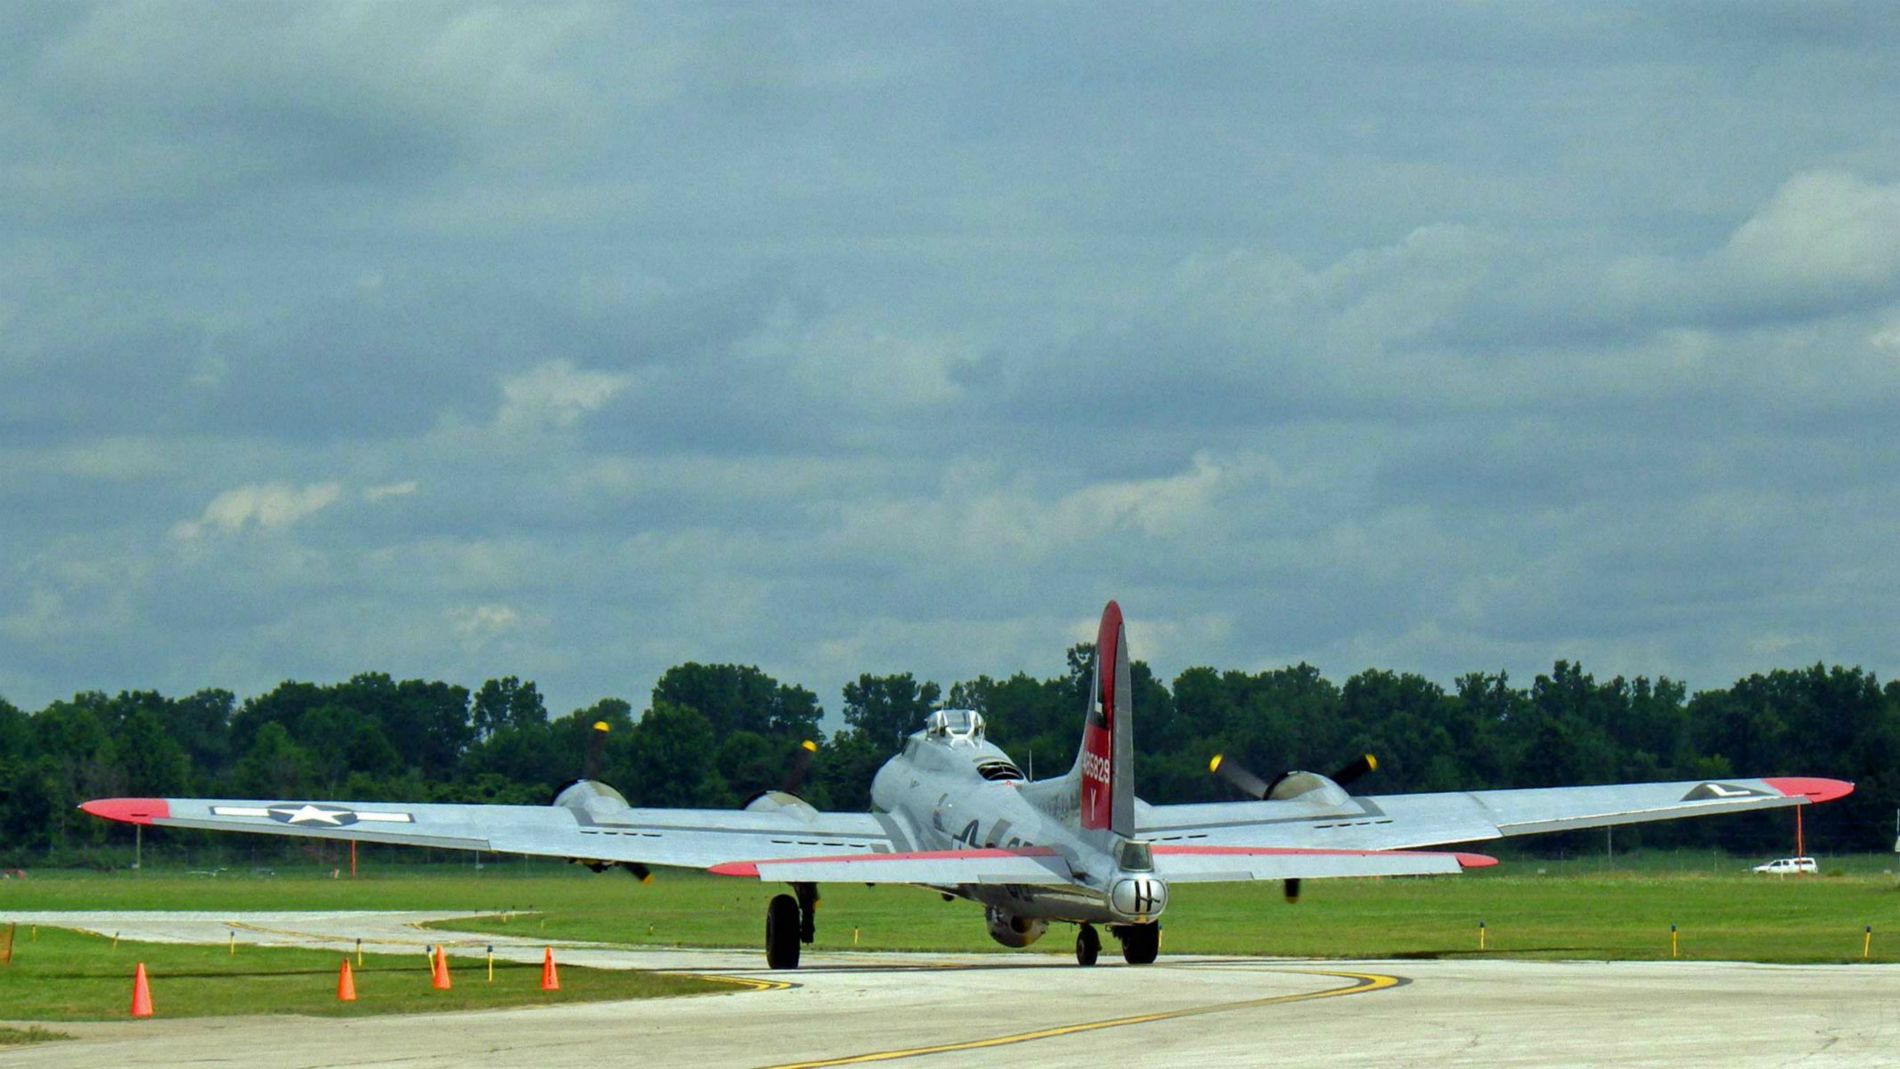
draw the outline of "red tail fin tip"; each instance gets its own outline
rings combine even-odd
[[[1094,672],[1078,764],[1080,775],[1080,825],[1087,830],[1106,829],[1123,836],[1133,833],[1132,710],[1130,673],[1122,615],[1117,603],[1110,600],[1103,612],[1098,629]]]

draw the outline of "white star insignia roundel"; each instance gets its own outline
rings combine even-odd
[[[333,826],[356,822],[356,814],[352,811],[340,809],[327,809],[307,803],[295,808],[283,807],[274,807],[269,811],[272,818],[293,824],[306,823],[318,823]]]
[[[211,814],[218,816],[268,817],[275,821],[294,825],[342,827],[362,822],[389,823],[412,823],[411,814],[399,812],[359,811],[314,803],[286,804],[267,806],[212,806]]]

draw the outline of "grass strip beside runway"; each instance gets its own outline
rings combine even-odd
[[[1300,904],[1287,905],[1277,884],[1180,886],[1174,887],[1164,923],[1163,954],[1223,954],[1348,959],[1465,957],[1663,961],[1671,958],[1670,925],[1678,925],[1676,952],[1684,959],[1838,964],[1861,960],[1866,925],[1875,927],[1867,961],[1900,962],[1900,886],[1891,875],[1859,875],[1796,879],[1729,874],[1610,871],[1539,875],[1533,868],[1514,875],[1308,881]],[[683,873],[660,873],[650,887],[611,882],[596,896],[548,895],[534,914],[443,922],[444,929],[641,945],[758,946],[765,902],[784,887]],[[825,884],[814,950],[1005,951],[987,938],[981,909],[968,902],[944,902],[927,889]],[[1067,955],[1074,929],[1058,924],[1032,949]],[[1479,952],[1479,922],[1485,925],[1484,951]]]
[[[65,1040],[74,1038],[68,1034],[49,1030],[38,1026],[30,1026],[25,1029],[0,1026],[0,1047],[15,1046],[58,1040]]]
[[[496,962],[494,982],[488,983],[483,957],[450,955],[452,989],[434,991],[424,955],[366,955],[361,969],[353,967],[357,1002],[336,1001],[339,966],[345,956],[333,951],[238,946],[234,956],[227,946],[118,942],[104,936],[42,926],[36,932],[19,931],[12,964],[0,968],[0,1019],[58,1021],[114,1019],[129,1016],[135,966],[146,964],[157,1018],[286,1013],[346,1017],[640,998],[734,990],[731,985],[698,978],[637,971],[561,967],[559,992],[540,991],[540,965]]]
[[[1900,962],[1900,888],[1893,855],[1825,859],[1821,877],[1783,878],[1748,874],[1741,861],[1693,851],[1620,856],[1614,868],[1594,860],[1563,862],[1524,860],[1457,877],[1308,881],[1301,904],[1285,905],[1278,884],[1177,886],[1164,919],[1163,953],[1378,959],[1478,956],[1478,923],[1486,924],[1484,957],[1651,961],[1670,958],[1669,925],[1679,926],[1678,951],[1684,959],[1805,963],[1858,962],[1871,924],[1870,962]],[[9,909],[371,910],[462,909],[496,916],[443,923],[440,928],[540,939],[571,939],[634,945],[759,948],[765,903],[783,886],[662,869],[648,886],[617,872],[592,874],[573,866],[490,864],[478,875],[461,866],[378,864],[357,881],[290,875],[207,878],[173,874],[30,874],[28,879],[0,882],[0,921]],[[916,888],[826,884],[814,950],[1004,951],[986,936],[980,908]],[[1031,952],[1069,953],[1072,929],[1057,925]]]

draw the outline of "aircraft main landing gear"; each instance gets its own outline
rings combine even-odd
[[[1086,967],[1096,965],[1100,949],[1100,938],[1094,927],[1086,923],[1079,925],[1075,946],[1075,952],[1078,965]]]
[[[768,905],[765,938],[768,964],[771,969],[795,969],[799,965],[802,944],[811,943],[815,937],[815,911],[819,898],[815,885],[806,881],[792,884],[794,895],[781,894],[774,897]]]
[[[1125,962],[1132,965],[1145,965],[1154,963],[1158,954],[1160,934],[1160,925],[1156,923],[1117,926],[1111,931],[1120,941]]]
[[[765,938],[768,965],[773,970],[798,968],[801,950],[799,909],[797,901],[791,895],[779,894],[770,901],[767,912]]]

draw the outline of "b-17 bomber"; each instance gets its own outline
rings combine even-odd
[[[1369,754],[1328,775],[1293,769],[1267,780],[1217,756],[1209,767],[1250,796],[1242,801],[1150,806],[1135,795],[1135,741],[1129,654],[1121,609],[1111,600],[1100,617],[1091,685],[1075,762],[1061,777],[1033,781],[987,736],[980,711],[937,709],[874,776],[871,813],[821,812],[788,789],[763,791],[738,810],[637,808],[598,778],[598,744],[583,775],[546,806],[119,797],[85,802],[81,808],[99,817],[136,824],[488,851],[572,859],[598,869],[622,866],[644,879],[653,865],[698,868],[723,876],[789,884],[768,904],[764,942],[771,968],[794,969],[814,935],[820,883],[916,884],[981,904],[991,936],[1006,947],[1029,947],[1054,923],[1074,925],[1077,963],[1095,964],[1105,927],[1130,965],[1153,963],[1172,886],[1196,882],[1283,881],[1290,899],[1306,879],[1451,874],[1497,863],[1484,854],[1434,848],[1532,834],[1816,803],[1846,796],[1853,784],[1834,779],[1790,777],[1360,796],[1348,788],[1377,765]]]

